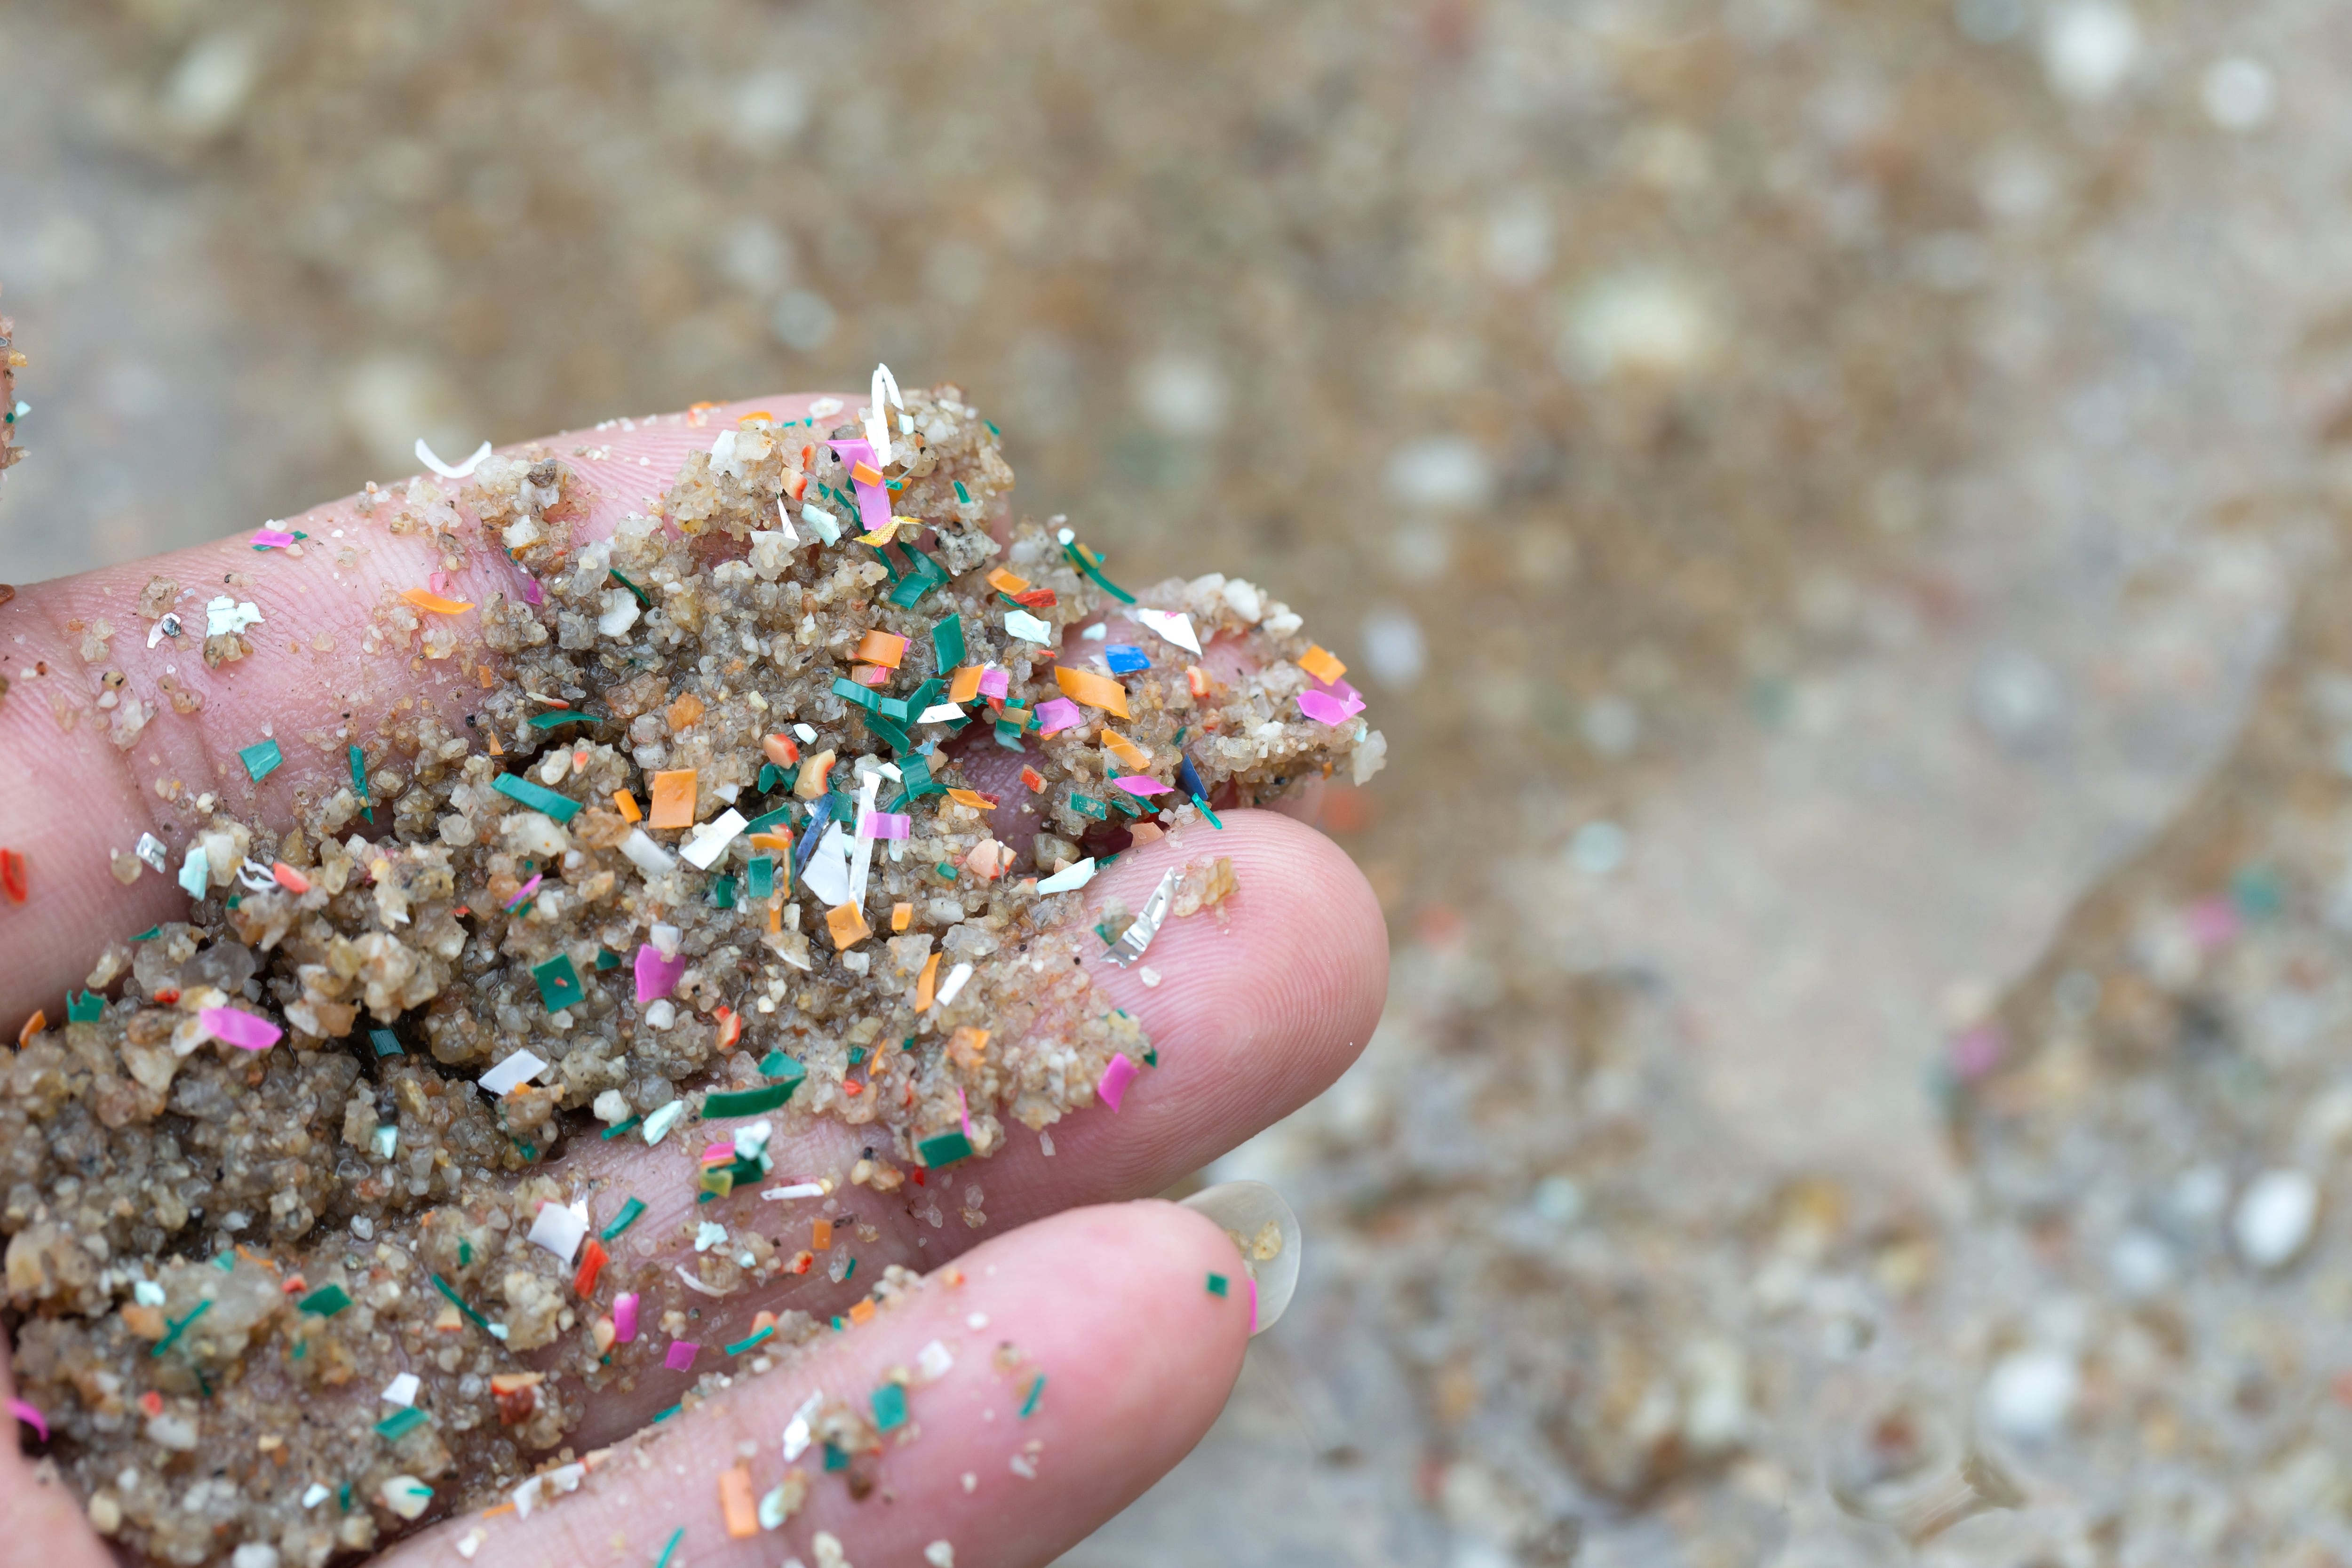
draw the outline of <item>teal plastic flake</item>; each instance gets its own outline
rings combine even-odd
[[[584,1000],[584,986],[569,954],[561,953],[531,969],[546,1009],[551,1013],[557,1012]]]
[[[878,712],[881,700],[879,694],[873,689],[844,677],[835,677],[832,684],[832,690],[845,700],[869,713]]]
[[[906,1424],[908,1415],[907,1395],[904,1386],[896,1383],[886,1383],[874,1390],[870,1400],[877,1430],[883,1433],[890,1432]]]
[[[273,738],[239,750],[238,755],[254,782],[258,783],[282,765],[283,756],[278,742]]]
[[[918,1152],[923,1166],[935,1169],[952,1164],[971,1156],[972,1149],[969,1140],[960,1130],[950,1130],[918,1142]]]
[[[935,658],[935,668],[942,674],[961,667],[967,658],[967,645],[961,615],[946,616],[935,625],[930,634]]]
[[[580,808],[580,803],[529,780],[514,774],[501,774],[493,782],[493,787],[523,805],[541,812],[559,823],[568,823]]]
[[[103,1017],[106,1003],[103,997],[85,990],[77,996],[72,991],[68,993],[68,1021],[74,1023],[96,1023]]]
[[[757,855],[750,861],[747,872],[747,894],[754,900],[764,900],[772,896],[774,889],[774,859],[767,855]]]

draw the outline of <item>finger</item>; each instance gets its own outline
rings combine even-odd
[[[98,946],[181,913],[186,902],[169,876],[141,875],[126,890],[109,869],[147,831],[176,845],[220,803],[252,820],[286,820],[303,794],[329,794],[349,781],[347,748],[431,704],[459,734],[481,662],[478,614],[449,617],[458,646],[436,660],[368,633],[382,597],[427,586],[445,561],[427,530],[392,531],[394,509],[346,497],[288,520],[283,529],[308,533],[301,553],[253,551],[243,537],[24,588],[0,610],[0,753],[23,760],[30,785],[0,794],[0,846],[26,855],[31,897],[21,906],[0,900],[0,936],[10,959],[0,983],[0,1015],[10,1026],[86,974]],[[542,449],[563,465],[576,543],[604,537],[625,512],[643,510],[670,484],[683,458],[754,408],[797,420],[818,394],[719,405],[698,416],[664,416],[621,427],[566,433],[509,451]],[[256,605],[265,618],[249,632],[253,655],[210,669],[201,655],[206,600],[219,594]],[[445,598],[478,604],[522,594],[525,576],[498,550],[478,549],[448,573]],[[176,583],[186,634],[150,646],[141,597],[157,577]],[[279,741],[284,763],[257,785],[236,753],[266,738]],[[117,723],[132,705],[153,714],[125,746],[116,744]]]
[[[12,1552],[0,1553],[12,1560],[20,1552],[24,1561],[38,1561],[47,1568],[112,1568],[112,1560],[92,1530],[88,1517],[63,1487],[44,1477],[24,1453],[14,1432],[35,1436],[37,1428],[20,1422],[13,1408],[16,1396],[6,1335],[0,1332],[0,1408],[7,1408],[12,1436],[0,1449],[0,1519],[7,1521]]]
[[[818,1563],[817,1531],[835,1536],[846,1561],[869,1568],[921,1563],[932,1542],[949,1542],[957,1568],[1012,1568],[1047,1563],[1126,1505],[1192,1448],[1216,1416],[1238,1373],[1250,1321],[1235,1250],[1210,1221],[1168,1204],[1144,1203],[1068,1212],[976,1248],[951,1275],[935,1274],[865,1325],[818,1341],[806,1361],[743,1379],[600,1461],[578,1493],[525,1521],[509,1513],[450,1521],[397,1550],[394,1563],[446,1563],[448,1549],[471,1540],[476,1563],[649,1561],[682,1528],[677,1563],[767,1568],[790,1556]],[[842,1399],[870,1419],[875,1391],[920,1361],[933,1341],[953,1359],[937,1381],[911,1378],[905,1424],[829,1474],[816,1447],[797,1461],[810,1486],[806,1506],[778,1531],[730,1537],[720,1501],[720,1476],[741,1463],[756,1497],[784,1479],[780,1434],[812,1393]],[[1231,1282],[1223,1296],[1208,1288],[1212,1273]]]
[[[833,1200],[768,1201],[748,1187],[711,1203],[700,1202],[695,1158],[723,1124],[649,1150],[636,1141],[579,1140],[559,1170],[589,1198],[600,1224],[633,1196],[647,1209],[619,1244],[629,1265],[649,1264],[665,1279],[696,1265],[695,1241],[704,1222],[769,1237],[783,1258],[813,1253],[809,1273],[788,1273],[717,1302],[696,1299],[704,1338],[740,1339],[760,1311],[797,1308],[823,1318],[845,1310],[889,1264],[929,1269],[983,1238],[1072,1205],[1156,1194],[1319,1094],[1352,1062],[1380,1016],[1387,967],[1385,929],[1370,889],[1347,858],[1320,835],[1267,812],[1228,816],[1223,832],[1198,826],[1129,855],[1099,879],[1103,895],[1139,908],[1167,868],[1210,853],[1231,858],[1239,889],[1210,911],[1165,924],[1145,955],[1150,973],[1097,961],[1087,966],[1108,1005],[1123,1006],[1143,1025],[1160,1061],[1128,1088],[1116,1112],[1097,1101],[1054,1123],[1044,1139],[1017,1128],[1001,1152],[884,1194],[844,1181],[870,1136],[832,1119],[790,1118],[770,1148],[777,1171],[766,1191],[822,1178],[835,1182]],[[676,1401],[692,1375],[653,1370],[631,1391],[590,1401],[579,1442],[608,1442]],[[845,1283],[829,1278],[830,1266],[856,1259]],[[816,1221],[823,1220],[830,1241],[816,1248]]]

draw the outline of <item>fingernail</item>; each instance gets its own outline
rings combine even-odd
[[[1274,1187],[1256,1181],[1232,1181],[1213,1185],[1183,1200],[1181,1205],[1202,1214],[1224,1229],[1241,1252],[1254,1311],[1253,1336],[1271,1329],[1286,1310],[1296,1289],[1303,1237],[1296,1214]]]

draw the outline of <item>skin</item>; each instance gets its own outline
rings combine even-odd
[[[1150,1198],[1328,1088],[1369,1038],[1386,991],[1386,931],[1374,896],[1346,856],[1291,816],[1231,812],[1213,848],[1234,858],[1241,888],[1223,914],[1171,923],[1151,950],[1161,984],[1100,964],[1094,980],[1147,1026],[1164,1060],[1114,1114],[1095,1107],[1055,1126],[1053,1157],[1025,1135],[969,1173],[986,1186],[988,1226],[926,1228],[899,1203],[865,1205],[880,1235],[856,1253],[868,1276],[888,1262],[961,1275],[792,1364],[737,1384],[629,1446],[576,1494],[530,1518],[461,1514],[382,1553],[383,1563],[453,1563],[452,1546],[479,1529],[478,1563],[650,1563],[674,1528],[687,1528],[677,1563],[771,1568],[829,1530],[858,1568],[921,1563],[927,1544],[947,1539],[961,1568],[1047,1563],[1148,1488],[1208,1430],[1237,1376],[1249,1330],[1237,1257],[1223,1232],[1194,1213]],[[352,566],[268,561],[237,539],[26,588],[0,610],[0,671],[16,684],[0,707],[0,754],[29,761],[32,785],[0,793],[0,844],[28,854],[31,899],[0,906],[0,1022],[12,1031],[37,1006],[56,1012],[104,942],[177,914],[184,898],[165,876],[117,884],[108,857],[152,828],[165,837],[157,780],[217,792],[238,813],[282,821],[298,788],[337,782],[311,745],[287,744],[285,765],[256,787],[235,755],[269,725],[286,739],[345,726],[365,733],[406,697],[466,712],[465,662],[362,654],[363,612],[382,590],[420,586],[439,564],[430,542],[363,521],[349,498],[288,520],[320,549],[357,548]],[[780,1479],[779,1434],[809,1392],[868,1390],[936,1338],[954,1351],[955,1369],[912,1397],[917,1439],[887,1451],[871,1497],[854,1502],[838,1478],[819,1478],[806,1509],[779,1531],[728,1538],[716,1479],[749,1446],[760,1490]],[[799,418],[814,394],[750,400],[615,430],[565,433],[537,443],[586,481],[585,542],[667,487],[681,458],[751,408]],[[24,1451],[0,1452],[0,1565],[97,1568],[114,1560],[69,1496],[39,1479],[29,1431]],[[89,686],[78,629],[103,616],[116,633],[94,668],[119,668],[151,702],[167,666],[205,701],[200,715],[161,712],[125,752],[89,715],[61,733],[42,682]],[[202,599],[225,591],[262,605],[253,657],[208,671],[190,637],[149,650],[136,599],[158,574],[194,589],[178,606],[200,624]],[[569,1178],[648,1198],[647,1235],[675,1233],[692,1204],[652,1153],[625,1141],[566,1158]],[[678,1373],[594,1404],[573,1442],[583,1449],[635,1434],[693,1380]],[[729,1301],[702,1336],[740,1331],[759,1309],[837,1310],[861,1292],[819,1272]],[[1164,868],[1202,850],[1195,834],[1126,855],[1094,888],[1138,907]],[[496,558],[451,575],[448,596],[479,601],[520,581]],[[815,1161],[853,1134],[826,1124],[779,1145],[779,1172]],[[1029,1418],[1016,1413],[1036,1372],[1049,1385]],[[1026,1358],[1009,1373],[991,1362],[1000,1342]],[[1033,1441],[1034,1480],[1010,1468]],[[1205,1289],[1211,1272],[1236,1281],[1225,1299]],[[25,679],[37,660],[58,674]]]

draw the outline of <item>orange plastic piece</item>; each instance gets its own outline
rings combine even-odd
[[[884,475],[861,459],[853,466],[851,475],[855,484],[879,485],[884,482]]]
[[[891,917],[891,928],[895,934],[906,931],[911,922],[912,902],[901,901],[893,904]]]
[[[916,1005],[917,1012],[926,1012],[931,1007],[935,995],[936,980],[940,956],[937,950],[929,954],[919,975],[917,988]]]
[[[894,669],[900,666],[908,638],[877,629],[871,629],[864,635],[854,657],[858,660]]]
[[[625,788],[614,791],[613,798],[621,816],[629,822],[635,823],[643,820],[643,814],[632,792]]]
[[[479,686],[483,690],[490,689],[494,683],[494,673],[490,666],[485,665],[477,665],[476,670]]]
[[[651,781],[652,807],[646,825],[654,828],[681,828],[692,826],[696,798],[697,769],[657,771]]]
[[[806,1275],[814,1266],[814,1254],[806,1249],[796,1254],[789,1266],[789,1271],[796,1275]]]
[[[281,860],[274,863],[272,868],[273,877],[280,886],[298,896],[305,894],[310,890],[310,885],[307,879]]]
[[[1123,719],[1131,718],[1125,688],[1117,681],[1092,672],[1056,666],[1055,672],[1057,683],[1063,693],[1078,702],[1103,710]]]
[[[1298,658],[1297,664],[1318,680],[1327,685],[1336,683],[1345,675],[1347,665],[1318,644],[1311,646],[1307,653]]]
[[[772,424],[775,423],[772,412],[763,409],[757,409],[746,413],[739,416],[739,426],[750,424],[754,421],[764,421]]]
[[[829,749],[810,757],[798,774],[793,794],[802,800],[813,800],[826,793],[826,783],[835,761],[835,753]]]
[[[767,928],[769,934],[780,934],[782,930],[782,897],[769,899],[767,906]]]
[[[1101,741],[1104,747],[1124,765],[1139,770],[1149,768],[1151,761],[1150,753],[1128,738],[1106,726],[1101,731]]]
[[[1029,582],[1001,566],[989,572],[986,580],[992,587],[1009,595],[1017,595],[1030,586]]]
[[[670,729],[674,733],[689,728],[699,721],[705,710],[705,705],[698,697],[690,692],[682,694],[668,706],[667,716]]]
[[[1191,694],[1196,699],[1207,697],[1209,691],[1209,679],[1198,665],[1189,665],[1186,669],[1186,679]]]
[[[16,1041],[20,1049],[47,1027],[46,1010],[37,1009],[21,1028]]]
[[[870,937],[872,933],[859,908],[854,903],[844,903],[827,911],[826,920],[829,931],[837,950],[845,950]]]
[[[852,1306],[846,1315],[850,1322],[861,1325],[872,1320],[877,1310],[875,1302],[869,1298],[860,1300]]]
[[[593,1296],[599,1272],[609,1259],[609,1256],[597,1238],[592,1237],[587,1239],[582,1263],[575,1275],[574,1286],[576,1293],[583,1299]]]
[[[740,1463],[720,1474],[719,1484],[719,1500],[729,1537],[735,1539],[748,1539],[759,1533],[760,1527],[749,1467]]]
[[[968,666],[958,668],[950,679],[948,700],[960,704],[971,701],[977,695],[983,672],[982,667]]]
[[[1021,776],[1023,783],[1033,794],[1043,793],[1046,787],[1047,780],[1033,767],[1025,766],[1022,770]]]
[[[763,742],[763,751],[769,761],[781,767],[790,766],[798,763],[800,756],[798,746],[791,736],[781,733],[768,735]]]
[[[794,835],[789,830],[780,831],[765,831],[751,835],[747,842],[753,850],[781,854],[789,853]]]
[[[953,1033],[949,1043],[947,1053],[951,1060],[967,1068],[976,1070],[982,1063],[986,1048],[992,1036],[992,1031],[968,1026],[960,1026]]]
[[[476,607],[472,602],[454,601],[423,589],[409,588],[402,591],[400,597],[415,606],[431,613],[446,615],[457,615]]]
[[[831,1248],[833,1235],[833,1226],[828,1219],[818,1217],[812,1222],[811,1248],[816,1251],[825,1251]]]
[[[484,731],[488,753],[495,757],[504,755],[504,751],[496,729],[492,726],[484,726]]]
[[[958,788],[948,791],[950,799],[958,804],[982,810],[992,809],[1000,804],[997,799],[973,790]]]
[[[714,1014],[719,1024],[717,1040],[718,1047],[723,1052],[733,1050],[740,1037],[743,1028],[743,1018],[730,1008],[722,1005],[715,1009]]]

